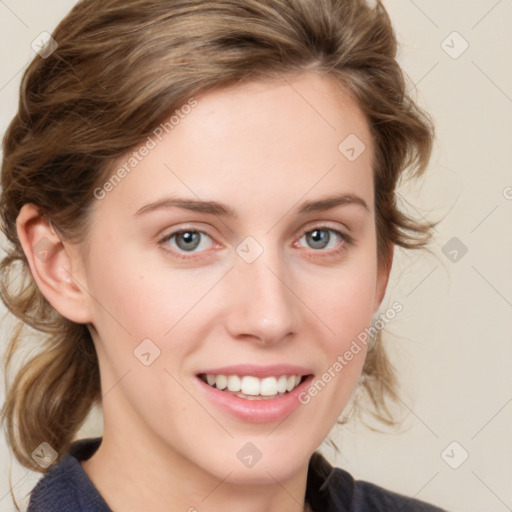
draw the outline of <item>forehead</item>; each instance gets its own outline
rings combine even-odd
[[[127,166],[130,155],[117,160],[112,172],[123,165],[130,170],[107,196],[101,207],[118,210],[130,206],[134,211],[148,200],[156,200],[168,193],[197,198],[218,200],[232,205],[235,210],[276,206],[277,210],[306,196],[338,192],[361,195],[369,205],[373,205],[372,144],[366,119],[356,104],[333,79],[313,73],[279,80],[253,82],[216,90],[194,98],[194,109],[187,108],[175,115],[171,125],[151,136],[151,149],[144,152],[145,156]]]

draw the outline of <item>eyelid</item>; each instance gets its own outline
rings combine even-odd
[[[177,235],[190,232],[197,233],[204,235],[213,240],[213,237],[212,237],[206,232],[202,230],[188,228],[180,229],[171,232],[160,239],[162,241],[167,241]]]
[[[201,233],[210,237],[213,241],[214,238],[208,231],[203,228],[191,224],[189,225],[185,224],[185,225],[178,227],[173,227],[167,234],[163,235],[157,235],[157,239],[159,243],[162,241],[167,240],[173,236],[188,231]],[[161,232],[166,232],[168,228]]]

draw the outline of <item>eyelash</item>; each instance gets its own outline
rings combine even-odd
[[[320,255],[315,254],[312,258],[324,258],[335,257],[347,249],[347,246],[355,244],[355,240],[349,235],[328,226],[320,225],[311,228],[304,232],[303,233],[298,240],[300,240],[306,235],[316,231],[325,231],[333,233],[341,239],[341,241],[338,245],[338,247],[329,251],[321,249],[310,249],[315,253],[328,253]],[[205,232],[192,227],[190,228],[183,228],[173,232],[159,240],[158,244],[162,246],[165,251],[171,253],[178,258],[190,261],[200,258],[203,251],[186,253],[187,252],[169,248],[168,242],[175,237],[183,233],[197,233],[203,235],[205,235],[213,241],[213,238]],[[188,254],[185,256],[182,254]]]

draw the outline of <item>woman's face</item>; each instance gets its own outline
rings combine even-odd
[[[312,452],[322,443],[349,399],[360,375],[366,352],[364,347],[340,368],[337,363],[369,324],[386,288],[387,273],[377,266],[372,167],[372,146],[368,126],[354,102],[340,92],[331,80],[311,73],[279,82],[256,82],[214,92],[194,98],[168,131],[160,129],[137,152],[117,161],[113,174],[133,157],[127,173],[121,173],[94,199],[88,257],[83,268],[83,285],[90,295],[90,319],[99,357],[104,398],[105,437],[131,443],[133,456],[147,449],[155,456],[224,479],[229,472],[231,481],[262,483],[285,479],[305,467]],[[306,394],[310,385],[330,370],[331,378],[318,393]]]

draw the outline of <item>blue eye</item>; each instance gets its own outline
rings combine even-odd
[[[195,249],[204,250],[210,247],[212,240],[206,233],[195,230],[183,230],[172,233],[161,242],[166,242],[175,250],[186,252],[200,252]],[[205,236],[210,242],[210,246],[206,243],[207,247],[205,247],[204,238]]]
[[[340,233],[340,232],[333,229],[325,228],[317,228],[307,232],[299,239],[299,244],[301,240],[305,239],[309,247],[317,250],[328,249],[335,249],[339,244],[345,240],[345,236]]]

